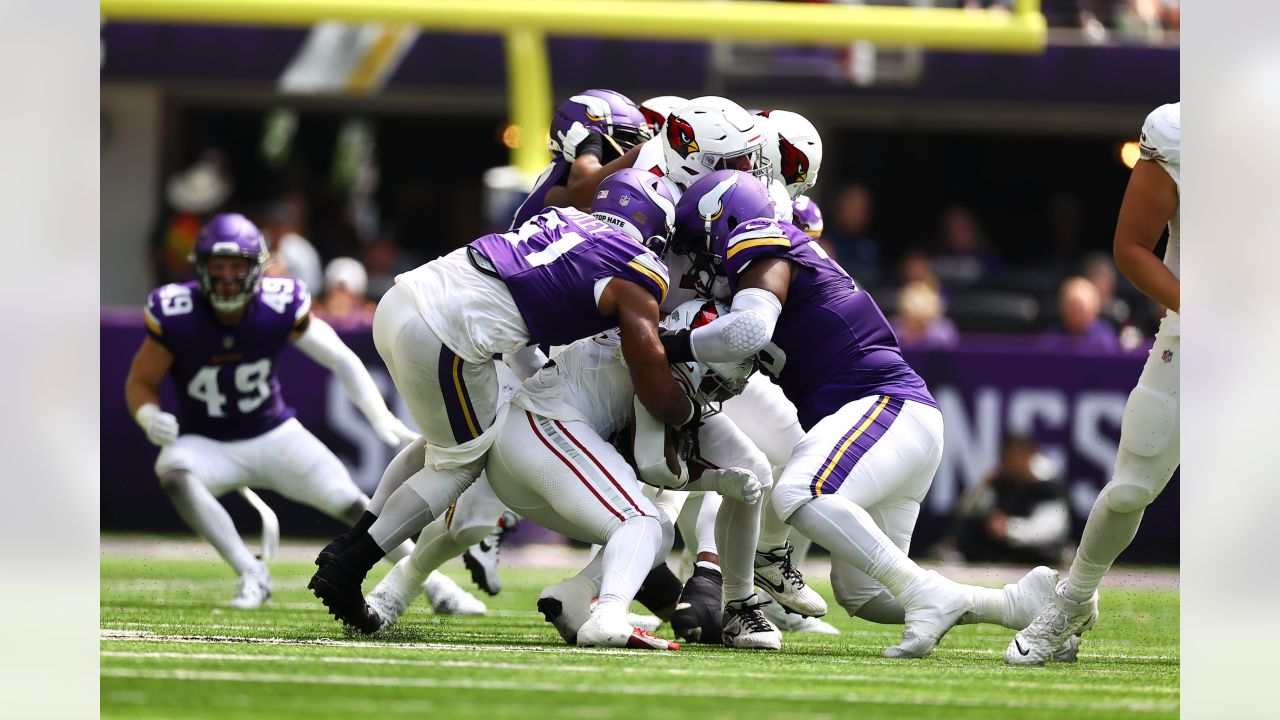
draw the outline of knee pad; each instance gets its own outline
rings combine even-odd
[[[1140,384],[1130,393],[1123,415],[1119,445],[1121,449],[1142,457],[1153,457],[1158,455],[1169,445],[1177,430],[1178,408],[1175,399]]]
[[[778,516],[785,521],[800,507],[812,499],[812,495],[807,484],[792,482],[784,482],[774,486],[769,500]]]
[[[469,547],[479,542],[490,534],[496,526],[496,520],[488,525],[474,524],[468,527],[462,528],[454,526],[449,526],[448,531],[451,536],[458,544]]]
[[[1106,486],[1100,494],[1098,502],[1111,511],[1120,514],[1127,514],[1143,510],[1153,501],[1157,493],[1155,489],[1138,484],[1125,482],[1117,478]]]

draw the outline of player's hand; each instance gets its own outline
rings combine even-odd
[[[163,411],[156,404],[148,403],[139,408],[135,415],[135,419],[145,432],[148,440],[156,446],[163,447],[173,443],[179,437],[179,424],[177,419],[173,414]]]
[[[410,429],[392,413],[388,412],[370,420],[371,425],[376,435],[385,443],[393,447],[398,447],[418,439],[419,435]]]
[[[573,163],[576,158],[579,144],[588,137],[590,131],[579,122],[575,121],[568,131],[559,131],[554,141],[558,146],[559,151],[567,162]]]
[[[707,470],[703,474],[704,482],[710,477],[713,481],[717,492],[727,498],[744,502],[750,505],[757,503],[761,498],[763,487],[752,471],[742,468],[733,467],[724,469]]]

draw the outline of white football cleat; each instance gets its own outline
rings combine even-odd
[[[499,594],[502,588],[502,583],[498,573],[501,544],[505,535],[513,530],[519,521],[519,517],[509,510],[504,512],[492,531],[478,543],[469,547],[462,556],[464,564],[470,573],[473,581],[477,586],[491,596]]]
[[[1078,659],[1079,647],[1081,643],[1081,637],[1078,635],[1073,635],[1067,639],[1063,646],[1053,654],[1051,661],[1061,663],[1075,663]]]
[[[629,612],[626,616],[628,623],[640,629],[649,632],[655,632],[662,622],[658,617],[651,615],[641,615]]]
[[[1065,596],[1066,581],[1062,580],[1058,585],[1053,603],[1046,608],[1024,629],[1017,633],[1006,648],[1004,656],[1007,663],[1015,665],[1042,665],[1063,650],[1064,662],[1072,662],[1075,654],[1069,646],[1072,636],[1078,636],[1092,627],[1098,617],[1098,596],[1096,592],[1087,600],[1075,601]]]
[[[240,609],[258,609],[270,599],[272,592],[272,584],[268,569],[262,562],[258,562],[253,568],[240,575],[237,585],[237,591],[234,597],[228,603],[230,607]]]
[[[607,609],[593,611],[588,619],[579,628],[576,635],[578,646],[628,648],[650,650],[680,650],[679,644],[665,640],[649,632],[633,626],[627,622],[625,613]]]
[[[437,571],[433,571],[422,586],[431,604],[434,613],[438,615],[479,616],[486,614],[487,610],[486,604],[467,591],[446,575]]]
[[[577,644],[578,631],[591,615],[591,605],[598,593],[598,588],[588,579],[580,575],[576,575],[544,589],[537,602],[537,607],[546,621],[552,623],[564,641],[571,645]]]
[[[1015,584],[1006,584],[1003,588],[1006,600],[1006,627],[1021,629],[1030,624],[1035,617],[1054,602],[1059,577],[1058,571],[1044,566],[1038,566],[1026,574]]]
[[[774,626],[783,632],[809,633],[833,635],[839,635],[840,631],[829,623],[819,618],[808,618],[788,612],[776,603],[769,603],[764,608],[764,614]]]
[[[808,617],[821,617],[827,613],[827,606],[825,601],[820,595],[805,584],[802,574],[791,563],[792,544],[788,542],[781,547],[764,552],[757,551],[755,555],[754,580],[756,585],[767,593],[780,605],[789,612]]]
[[[898,645],[885,649],[882,654],[886,658],[905,659],[923,658],[930,654],[941,639],[959,620],[964,614],[973,610],[972,595],[966,587],[945,578],[934,571],[929,571],[925,579],[904,591],[901,598],[905,611],[905,623],[902,640]]]
[[[365,598],[366,604],[375,611],[382,620],[381,630],[394,625],[421,592],[421,586],[413,583],[409,583],[406,577],[406,568],[411,558],[405,557],[400,560]]]
[[[769,622],[762,609],[770,603],[766,600],[763,601],[754,593],[741,601],[732,601],[726,604],[723,613],[722,643],[727,647],[744,649],[781,650],[781,632]]]

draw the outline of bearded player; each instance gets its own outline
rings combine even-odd
[[[1042,665],[1074,638],[1092,627],[1098,616],[1098,588],[1107,570],[1134,538],[1146,507],[1161,493],[1179,464],[1180,246],[1180,102],[1159,107],[1146,118],[1139,141],[1140,157],[1132,172],[1118,218],[1113,246],[1116,266],[1143,293],[1168,308],[1136,386],[1129,396],[1123,417],[1117,457],[1111,480],[1103,489],[1090,512],[1069,575],[1058,585],[1053,603],[1012,639],[1005,652],[1006,662],[1017,665]],[[1167,226],[1169,240],[1162,260],[1153,251]]]

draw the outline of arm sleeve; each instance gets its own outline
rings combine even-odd
[[[734,295],[731,312],[691,332],[690,341],[694,357],[701,362],[734,362],[752,356],[764,347],[771,339],[782,310],[782,303],[775,294],[759,288],[745,288]]]
[[[295,346],[314,361],[330,370],[338,377],[350,399],[369,420],[389,412],[377,387],[362,362],[342,341],[328,323],[314,316],[305,331],[295,342]]]

